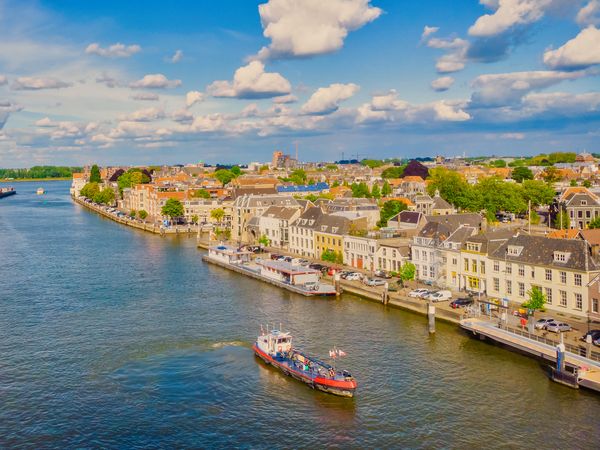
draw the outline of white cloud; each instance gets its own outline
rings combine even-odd
[[[285,95],[276,97],[273,99],[273,103],[280,104],[285,104],[297,102],[298,98],[294,95],[292,94],[289,94]]]
[[[426,41],[427,46],[431,48],[447,50],[449,52],[437,59],[436,70],[440,73],[450,73],[463,70],[468,59],[467,54],[470,45],[468,41],[460,38],[431,38]]]
[[[186,97],[185,104],[186,102],[186,107],[189,108],[195,104],[203,101],[204,99],[204,94],[198,91],[190,91],[186,93]]]
[[[137,110],[130,114],[118,116],[120,121],[145,122],[149,122],[163,119],[165,116],[164,110],[161,108],[151,107]]]
[[[95,79],[96,83],[104,84],[108,87],[110,88],[114,88],[120,86],[120,84],[117,79],[114,78],[103,72],[100,76]]]
[[[48,117],[43,117],[45,118],[40,119],[35,122],[35,125],[39,127],[54,127],[58,125],[56,122],[50,121],[52,120]]]
[[[171,88],[176,87],[181,85],[181,80],[170,80],[164,75],[159,73],[157,74],[149,74],[145,75],[142,79],[136,81],[129,84],[130,87],[135,89],[142,88],[153,88],[158,89]]]
[[[171,115],[172,120],[176,122],[192,122],[194,118],[194,116],[191,112],[184,108],[174,111]]]
[[[495,10],[493,14],[486,14],[478,18],[474,24],[469,29],[469,35],[477,37],[489,37],[497,35],[511,28],[516,25],[522,25],[532,23],[541,19],[548,8],[552,6],[553,0],[499,0],[497,1],[485,1],[483,4]]]
[[[302,113],[318,115],[331,113],[337,110],[341,101],[343,101],[351,97],[357,93],[360,88],[358,85],[352,83],[346,84],[334,83],[327,87],[320,88],[314,92],[307,102],[301,107]]]
[[[424,40],[430,36],[432,34],[436,33],[439,29],[439,27],[436,27],[424,26],[423,33],[422,31],[421,39]]]
[[[600,0],[590,0],[585,6],[581,8],[576,17],[576,21],[580,26],[596,25],[600,25]]]
[[[144,92],[138,92],[130,96],[131,99],[141,101],[157,101],[160,99],[159,98],[158,94],[154,93]]]
[[[85,54],[93,54],[104,57],[115,58],[126,58],[131,56],[141,51],[141,47],[137,44],[129,45],[125,45],[120,43],[116,43],[106,48],[102,48],[98,43],[92,43],[87,46],[85,50]]]
[[[0,75],[0,86],[6,85],[8,82],[8,80],[6,76],[2,75]]]
[[[431,82],[431,88],[436,91],[445,91],[449,89],[453,84],[455,80],[452,77],[448,76],[443,76],[445,77],[440,77],[436,79]]]
[[[52,77],[20,77],[15,80],[11,86],[11,90],[32,90],[53,89],[57,89],[69,87],[73,85],[72,83],[63,81]]]
[[[502,133],[497,137],[500,137],[502,139],[523,140],[525,138],[525,134],[523,133]]]
[[[263,59],[286,57],[308,57],[337,51],[343,46],[344,40],[350,31],[356,30],[379,17],[383,13],[381,9],[370,5],[370,0],[305,0],[301,1],[289,0],[270,0],[266,3],[259,5],[259,10],[264,36],[271,40],[270,45],[261,49],[257,55],[259,59]]]
[[[215,81],[207,87],[207,92],[214,97],[256,98],[269,98],[289,94],[291,90],[291,86],[288,80],[278,73],[270,73],[264,71],[264,64],[259,61],[251,61],[250,63],[237,69],[234,75],[233,82],[222,80]]]
[[[551,93],[533,93],[526,96],[523,100],[522,114],[526,116],[542,115],[563,116],[578,116],[592,113],[596,115],[600,110],[600,93],[594,92],[579,94],[574,94],[559,92],[553,92]]]
[[[472,97],[472,102],[477,106],[494,106],[511,104],[520,101],[522,97],[532,91],[542,89],[559,83],[565,80],[573,80],[586,76],[586,72],[582,71],[574,72],[544,71],[529,71],[525,72],[519,72],[495,74],[487,74],[478,76],[472,83],[474,90]]]
[[[181,61],[183,57],[183,51],[178,49],[179,50],[176,50],[172,57],[169,59],[171,63],[177,63]]]
[[[564,69],[583,68],[600,63],[600,30],[591,25],[579,33],[576,37],[568,41],[561,47],[555,50],[549,50],[544,53],[544,63],[549,67],[557,69]]]

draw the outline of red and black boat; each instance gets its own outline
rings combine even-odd
[[[338,370],[333,366],[308,355],[292,347],[292,337],[290,333],[277,330],[272,330],[259,336],[253,347],[254,353],[265,362],[279,369],[285,374],[293,377],[315,389],[336,395],[348,397],[353,397],[357,386],[356,381],[347,370]],[[338,356],[344,352],[337,351]]]

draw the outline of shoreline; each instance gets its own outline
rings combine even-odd
[[[12,183],[29,182],[33,182],[37,181],[41,182],[50,181],[68,181],[73,179],[70,177],[51,177],[49,178],[31,178],[9,179],[0,179],[1,184],[2,183]]]

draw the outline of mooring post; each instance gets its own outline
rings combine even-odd
[[[383,300],[383,304],[386,306],[389,300],[389,283],[387,282],[386,281],[384,285]]]
[[[561,335],[561,341],[556,347],[557,356],[556,359],[556,368],[557,372],[562,373],[564,372],[565,362],[565,351],[566,349],[563,340],[562,333]]]
[[[431,334],[435,333],[435,307],[433,303],[432,302],[428,302],[428,323],[429,333]]]
[[[592,345],[592,336],[591,334],[587,334],[586,337],[586,358],[590,358],[591,357]]]
[[[341,293],[341,283],[340,279],[341,279],[340,275],[341,274],[336,271],[334,274],[334,285],[336,293],[336,296],[339,296]]]

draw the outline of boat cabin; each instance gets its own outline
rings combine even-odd
[[[253,253],[249,251],[243,250],[238,249],[237,247],[225,245],[219,245],[217,246],[209,247],[208,252],[208,258],[225,263],[230,264],[239,264],[243,263],[250,262]]]
[[[263,260],[256,263],[260,266],[260,271],[261,275],[274,280],[293,285],[305,285],[309,283],[318,283],[320,278],[321,272],[317,270],[292,264],[288,262],[282,261]]]
[[[269,333],[259,336],[257,340],[257,344],[260,350],[270,355],[274,355],[278,353],[286,353],[292,350],[292,337],[289,332],[284,332],[277,330],[271,330]]]

